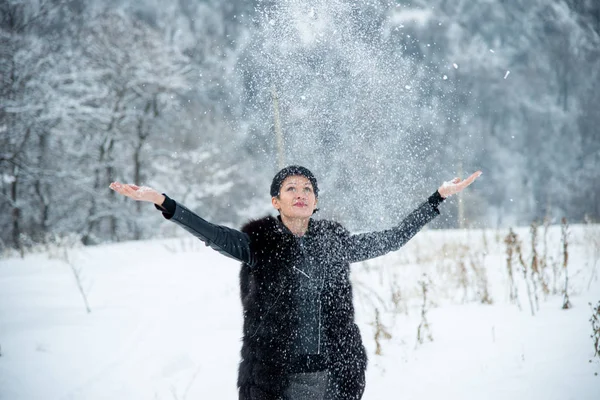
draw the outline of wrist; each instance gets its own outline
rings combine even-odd
[[[445,200],[442,196],[439,191],[435,191],[428,199],[428,202],[433,208],[437,210],[438,206]]]
[[[153,200],[153,203],[159,206],[161,206],[164,202],[166,198],[163,194],[158,194],[158,192]]]

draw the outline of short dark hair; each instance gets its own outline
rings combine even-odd
[[[318,188],[317,181],[315,177],[310,170],[304,167],[296,165],[292,165],[282,169],[277,173],[273,179],[270,190],[271,197],[278,197],[280,193],[281,186],[285,179],[291,176],[303,176],[308,179],[311,183],[312,187],[316,197],[318,197]]]

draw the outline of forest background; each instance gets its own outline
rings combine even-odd
[[[237,227],[246,219],[270,212],[269,183],[281,163],[297,163],[312,169],[320,181],[320,217],[338,219],[352,230],[382,229],[393,225],[446,180],[480,169],[485,173],[460,199],[451,199],[434,226],[440,228],[462,227],[495,228],[529,224],[534,220],[558,223],[563,216],[573,223],[600,220],[600,2],[593,0],[431,0],[399,1],[285,0],[279,1],[161,0],[0,0],[0,195],[4,211],[0,215],[0,249],[23,248],[69,236],[87,245],[178,234],[173,224],[160,224],[161,215],[149,206],[117,197],[107,186],[116,180],[151,186],[188,206],[210,221]],[[282,154],[278,155],[277,127],[283,134]]]

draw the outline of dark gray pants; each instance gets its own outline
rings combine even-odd
[[[329,375],[328,371],[319,371],[321,372],[303,373],[297,373],[289,375],[289,385],[284,393],[284,400],[334,400],[331,394],[331,389],[329,386]]]

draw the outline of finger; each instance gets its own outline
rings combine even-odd
[[[123,189],[123,185],[121,183],[117,182],[112,182],[109,187],[113,190],[120,194],[123,194],[122,189]]]
[[[476,172],[472,174],[469,178],[467,178],[470,182],[471,183],[476,179],[482,174],[482,171],[476,171]]]
[[[478,171],[474,173],[462,182],[461,183],[463,188],[468,186],[476,179],[480,176],[482,172],[480,171]]]
[[[143,188],[141,188],[134,184],[127,184],[126,186],[129,194],[131,195],[129,196],[137,200],[138,199],[142,199],[144,192]]]
[[[130,197],[135,199],[139,198],[141,194],[136,185],[130,184],[125,184],[124,187]]]
[[[121,188],[122,194],[127,195],[125,196],[132,197],[132,199],[135,195],[135,191],[126,184],[124,185],[122,185]]]

